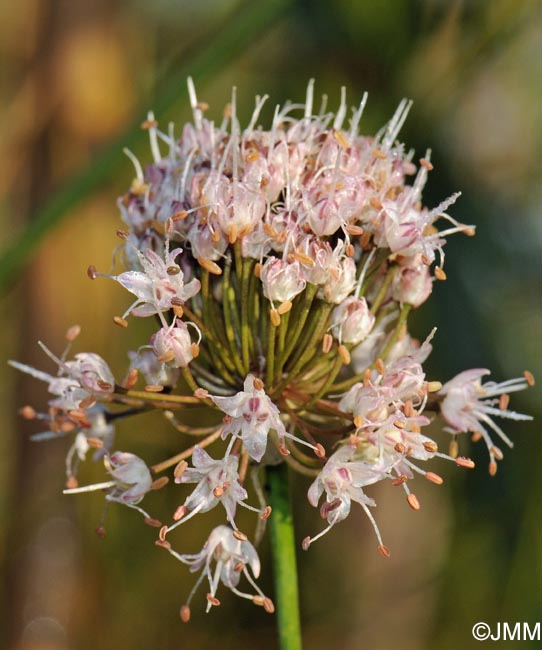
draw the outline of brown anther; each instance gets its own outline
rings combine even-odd
[[[164,390],[164,386],[160,385],[155,385],[151,384],[145,386],[144,389],[147,392],[156,393],[161,392]]]
[[[338,346],[338,353],[340,358],[343,363],[343,364],[347,365],[350,363],[351,359],[350,353],[348,349],[343,345]]]
[[[200,387],[196,388],[198,389],[195,389],[193,394],[195,398],[202,399],[206,399],[209,395],[209,394],[208,390]]]
[[[124,382],[124,388],[125,388],[129,390],[134,387],[137,382],[139,377],[139,373],[138,369],[134,368],[132,368],[128,373],[128,374]]]
[[[187,623],[190,621],[191,613],[190,607],[187,605],[183,605],[180,609],[180,616],[181,620],[183,623]]]
[[[272,512],[272,510],[271,506],[266,506],[263,511],[259,518],[262,520],[267,520],[270,516]]]
[[[263,606],[265,600],[263,596],[258,595],[254,595],[252,599],[253,604],[257,605],[258,606]]]
[[[240,573],[242,572],[244,568],[244,564],[240,561],[234,565],[233,569],[236,573]]]
[[[248,536],[239,530],[234,530],[233,533],[233,535],[237,540],[242,541],[246,541],[248,540]]]
[[[441,476],[433,472],[429,471],[425,473],[425,478],[431,482],[435,483],[435,484],[439,485],[443,484],[444,480]]]
[[[175,467],[173,472],[174,478],[180,478],[186,470],[188,468],[188,464],[186,460],[181,460]]]
[[[377,549],[381,556],[387,559],[390,557],[390,552],[387,546],[383,545],[379,545],[378,544]]]
[[[354,224],[347,224],[345,228],[346,232],[351,235],[354,236],[360,236],[364,233],[363,229],[359,226]]]
[[[181,506],[178,506],[173,515],[173,519],[174,521],[178,521],[180,520],[186,515],[187,509],[184,505],[179,505]]]
[[[220,486],[216,486],[213,491],[213,495],[218,499],[224,494],[224,488]]]
[[[401,420],[398,419],[393,422],[393,424],[396,428],[403,429],[404,429],[405,425],[405,423]]]
[[[98,537],[102,538],[102,539],[106,537],[106,532],[105,527],[101,526],[99,526],[95,531],[98,536]]]
[[[479,431],[475,431],[477,432],[473,432],[471,436],[471,441],[475,443],[481,440],[483,437],[482,433]]]
[[[446,281],[447,277],[446,273],[441,268],[437,266],[434,270],[434,274],[436,279],[442,281]]]
[[[169,477],[166,476],[162,476],[154,481],[151,485],[151,489],[153,490],[157,490],[161,489],[166,486],[169,482]]]
[[[289,456],[291,453],[286,447],[283,443],[278,446],[278,450],[281,455],[285,456]]]
[[[24,419],[31,420],[35,418],[37,414],[35,410],[32,406],[28,405],[26,405],[19,410],[19,413]]]
[[[66,331],[65,337],[67,341],[72,342],[78,337],[81,331],[81,327],[77,324],[72,326]]]
[[[335,130],[333,130],[333,136],[335,139],[344,150],[348,149],[349,145],[348,141],[341,131]]]
[[[491,461],[489,464],[489,468],[488,466],[490,476],[492,476],[492,477],[496,475],[498,468],[498,466],[496,462],[495,461]]]
[[[121,229],[117,229],[116,234],[116,235],[119,239],[126,240],[129,236],[129,232]]]
[[[271,322],[274,327],[278,327],[280,324],[280,315],[278,311],[276,309],[272,308],[271,310],[270,308],[270,318]]]
[[[498,461],[502,461],[504,457],[503,453],[500,448],[496,447],[497,446],[492,446],[490,450],[489,450]]]
[[[273,614],[275,610],[275,607],[273,602],[270,598],[266,597],[264,599],[263,606],[265,611],[270,614]]]
[[[361,416],[355,416],[353,420],[353,422],[357,429],[361,428],[361,427],[363,423],[363,417]]]
[[[99,380],[98,379],[97,384],[102,390],[106,391],[110,391],[113,389],[113,385],[110,383],[103,380]]]
[[[198,357],[200,352],[200,348],[198,344],[196,343],[192,343],[190,347],[191,352],[192,356],[194,359]]]
[[[168,531],[168,527],[167,525],[163,525],[160,529],[159,534],[159,539],[160,541],[164,542]]]
[[[311,542],[311,540],[310,536],[306,536],[302,541],[302,550],[307,551],[310,546]]]
[[[118,326],[123,328],[127,328],[128,326],[128,322],[123,318],[119,316],[114,316],[112,320]]]
[[[170,217],[173,222],[185,220],[188,216],[189,213],[185,210],[180,210],[176,212]]]
[[[427,383],[427,391],[430,393],[436,392],[440,391],[442,387],[442,383],[438,381],[430,381],[428,382]]]
[[[385,366],[383,361],[381,358],[377,358],[375,362],[375,367],[377,371],[380,375],[384,375],[385,373]]]
[[[290,311],[292,307],[292,302],[288,300],[287,300],[283,302],[282,302],[278,308],[277,310],[279,314],[279,315],[283,315]]]
[[[221,604],[218,598],[215,597],[210,593],[209,592],[206,596],[207,601],[212,605],[215,606],[220,606]]]
[[[535,384],[535,380],[534,376],[531,371],[525,370],[523,374],[524,377],[530,387],[533,387]]]
[[[376,158],[383,160],[385,160],[387,157],[386,153],[385,153],[379,149],[376,148],[372,150],[372,155]]]
[[[410,493],[407,497],[407,502],[410,507],[414,510],[416,511],[420,510],[420,504],[416,496],[412,493]]]
[[[463,467],[465,468],[472,469],[475,467],[475,463],[470,458],[462,457],[457,457],[455,460],[457,466]]]
[[[168,275],[173,276],[177,275],[179,274],[181,270],[179,266],[177,265],[171,265],[167,267],[166,271]]]
[[[399,486],[407,482],[408,480],[408,476],[404,474],[401,474],[396,478],[392,481],[392,485],[395,486]]]
[[[154,541],[155,546],[156,546],[164,548],[168,550],[171,549],[171,543],[166,540],[162,540],[158,539]]]
[[[331,334],[327,333],[323,336],[322,343],[322,350],[323,354],[328,354],[330,351],[332,347],[333,343],[333,339]]]
[[[347,244],[345,248],[345,253],[347,257],[352,258],[354,257],[355,253],[355,249],[353,245],[351,244]]]
[[[163,527],[162,526],[162,522],[156,519],[149,517],[145,517],[143,522],[152,527],[159,528]]]
[[[197,259],[198,262],[205,270],[214,275],[222,275],[222,270],[218,264],[213,261],[199,258],[201,259]]]
[[[430,161],[424,158],[421,158],[419,161],[421,166],[425,168],[426,170],[430,171],[434,169],[434,167]]]
[[[254,378],[253,383],[253,385],[254,389],[259,390],[263,390],[264,388],[264,382],[259,378]]]
[[[397,452],[401,454],[405,454],[407,452],[407,448],[406,447],[403,443],[399,442],[397,442],[394,447],[394,450]]]
[[[453,439],[450,441],[449,448],[449,452],[448,452],[451,457],[455,459],[458,457],[459,451],[459,446],[457,440]]]
[[[321,443],[317,443],[315,446],[314,452],[317,457],[321,459],[325,459],[326,458],[326,454],[325,449]]]
[[[77,479],[74,475],[70,475],[67,479],[65,485],[67,489],[72,489],[77,488],[79,484]]]
[[[97,270],[95,266],[94,265],[90,265],[87,269],[87,276],[92,280],[96,279],[97,275]]]
[[[421,256],[421,260],[425,266],[430,266],[432,261],[431,260],[426,254],[422,254]]]
[[[161,363],[167,363],[171,361],[175,358],[175,354],[172,350],[168,350],[156,358]]]
[[[436,453],[438,450],[438,444],[433,441],[425,441],[423,444],[424,449],[428,452],[431,453]]]
[[[158,124],[156,120],[149,120],[147,119],[141,123],[140,128],[144,130],[149,130],[150,128],[154,128],[158,126]]]
[[[97,449],[99,449],[103,448],[104,444],[104,443],[103,439],[92,437],[87,437],[87,442],[90,447]]]
[[[260,263],[256,263],[254,267],[254,275],[256,278],[260,278],[262,268],[262,264]]]
[[[502,394],[499,399],[499,409],[503,410],[507,410],[510,400],[510,398],[508,394]]]
[[[258,160],[260,156],[259,152],[256,150],[252,150],[245,156],[245,161],[249,163]]]

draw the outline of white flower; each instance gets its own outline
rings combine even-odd
[[[353,296],[347,298],[333,310],[331,324],[331,330],[336,339],[341,343],[358,344],[368,336],[372,329],[375,321],[375,317],[369,310],[365,298],[357,298]]]
[[[195,348],[191,340],[187,325],[179,319],[175,319],[171,326],[165,326],[155,333],[151,339],[151,344],[154,352],[159,362],[166,363],[175,368],[182,368],[187,367],[194,357]]]

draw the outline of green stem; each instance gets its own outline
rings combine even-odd
[[[267,481],[269,493],[269,503],[273,510],[269,521],[271,536],[271,548],[273,557],[279,642],[279,650],[301,650],[302,646],[300,620],[293,518],[289,492],[288,469],[285,463],[267,468]]]

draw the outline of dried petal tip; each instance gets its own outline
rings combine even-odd
[[[420,510],[420,504],[415,494],[412,493],[407,496],[407,502],[410,507],[414,510],[416,511]]]
[[[530,371],[526,370],[525,369],[524,373],[524,377],[527,382],[529,386],[533,387],[535,384],[535,380],[534,376]]]
[[[469,458],[461,457],[459,457],[455,459],[456,465],[462,467],[472,469],[475,467],[475,463]]]
[[[187,605],[183,605],[180,609],[180,617],[183,623],[187,623],[190,621],[191,613],[190,607]]]
[[[376,547],[381,556],[387,559],[390,557],[390,552],[387,546],[383,545],[380,545]]]
[[[305,552],[306,551],[309,549],[311,543],[311,539],[309,535],[302,540],[302,548]]]

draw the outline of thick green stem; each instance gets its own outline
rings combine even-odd
[[[288,467],[284,463],[277,466],[270,466],[267,470],[267,481],[269,493],[269,503],[273,510],[269,521],[271,534],[271,546],[274,566],[275,592],[277,611],[279,646],[280,650],[302,650],[297,577],[297,573],[293,518],[289,491],[288,472]]]

